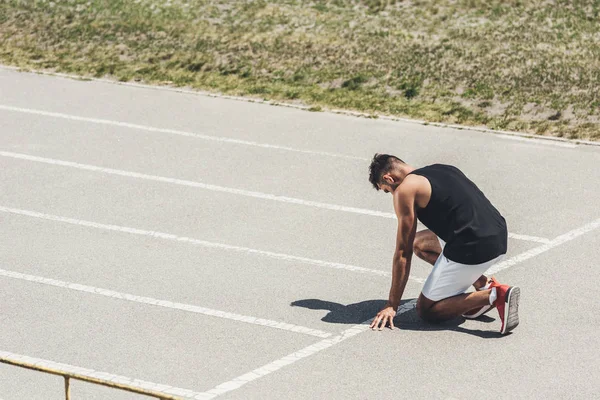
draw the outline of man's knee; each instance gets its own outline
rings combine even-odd
[[[413,242],[413,253],[419,257],[419,258],[423,258],[424,248],[424,244],[425,240],[422,237],[416,236]]]

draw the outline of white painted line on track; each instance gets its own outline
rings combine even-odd
[[[396,218],[394,214],[359,208],[342,206],[338,205],[306,200],[271,194],[225,187],[193,181],[172,178],[152,175],[103,167],[35,156],[12,152],[0,151],[0,156],[37,162],[74,168],[133,178],[155,181],[191,187],[261,199],[313,207],[337,211],[341,211],[359,214],[391,218]]]
[[[114,85],[151,90],[187,94],[259,104],[284,107],[306,111],[310,109],[310,106],[257,98],[229,95],[198,90],[193,90],[169,86],[164,86],[132,82],[124,82],[115,80],[48,71],[17,67],[6,65],[0,65],[0,70],[6,70],[32,74],[63,78],[79,81],[89,81]],[[499,130],[482,127],[432,122],[422,120],[399,117],[391,115],[375,114],[379,119],[389,121],[423,125],[460,130],[473,131],[517,137],[525,139],[532,139],[537,143],[544,142],[553,143],[570,143],[594,146],[599,146],[600,142],[576,139],[568,139],[549,136],[544,136],[512,131]],[[373,118],[373,113],[364,113],[342,109],[325,109],[324,113],[336,114],[364,118]]]
[[[500,138],[509,140],[518,141],[524,142],[532,144],[538,144],[551,145],[560,147],[571,148],[575,148],[579,146],[576,143],[552,141],[536,139],[536,138],[528,136],[526,137],[513,135],[509,135],[497,133],[496,136]]]
[[[358,325],[356,325],[344,331],[339,335],[321,341],[315,344],[265,365],[248,373],[221,384],[210,390],[204,393],[203,399],[211,399],[228,392],[238,389],[248,383],[267,375],[302,359],[313,355],[334,345],[368,330],[371,319]],[[581,227],[559,236],[548,243],[518,255],[498,264],[487,271],[486,274],[490,275],[508,268],[574,239],[584,234],[600,227],[600,218],[594,221]],[[400,315],[413,309],[416,305],[416,299],[402,305],[398,310],[396,315]]]
[[[369,329],[371,319],[342,331],[341,334],[331,338],[325,339],[265,365],[250,372],[233,379],[203,393],[203,399],[211,399],[231,391],[238,389],[246,384],[276,371],[286,366],[313,355],[321,351],[329,348],[361,333]],[[416,304],[416,300],[412,300],[399,307],[396,315],[400,315],[413,309]]]
[[[236,321],[293,332],[299,333],[322,338],[331,337],[331,333],[292,324],[217,310],[198,306],[141,296],[85,285],[16,272],[0,269],[0,276],[46,285],[98,295],[143,304],[183,311],[214,317]]]
[[[202,183],[202,182],[178,179],[110,168],[61,160],[5,151],[0,151],[0,156],[10,158],[36,162],[85,170],[132,178],[166,183],[197,188],[243,196],[298,205],[313,207],[330,210],[391,219],[396,219],[396,215],[392,213],[366,209],[313,201],[259,192],[226,187]],[[509,233],[509,238],[520,240],[537,242],[542,243],[548,243],[549,239],[526,235]]]
[[[508,232],[508,237],[513,239],[541,243],[549,243],[550,239],[535,236],[518,234]]]
[[[155,127],[112,120],[77,116],[68,114],[4,105],[0,105],[0,110],[24,113],[49,117],[65,119],[75,121],[123,127],[128,128],[183,136],[212,141],[243,145],[277,150],[294,152],[315,155],[367,161],[369,159],[360,157],[322,151],[304,150],[290,147],[231,138],[207,135],[179,130]]]
[[[555,238],[547,243],[524,252],[508,260],[499,263],[495,265],[486,272],[490,275],[494,274],[513,266],[526,260],[536,256],[574,239],[582,235],[600,227],[600,218],[581,227],[568,232]]]
[[[0,206],[0,212],[8,213],[81,226],[93,228],[127,233],[192,244],[206,247],[247,253],[285,261],[297,262],[324,267],[346,270],[363,273],[373,274],[385,277],[391,277],[391,272],[366,268],[357,266],[314,259],[285,254],[219,243],[179,236],[172,234],[161,232],[114,225],[105,224],[53,215],[32,211]],[[411,279],[422,284],[425,280],[418,278]]]
[[[13,353],[5,351],[0,351],[0,355],[3,359],[34,364],[41,367],[67,372],[71,374],[92,378],[106,380],[114,383],[127,385],[142,389],[151,390],[171,395],[178,396],[185,399],[206,399],[204,393],[197,392],[190,390],[146,381],[95,370],[47,360]]]

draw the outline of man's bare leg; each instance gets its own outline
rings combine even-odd
[[[452,319],[458,317],[471,310],[480,308],[489,304],[489,298],[491,291],[488,289],[455,296],[438,301],[432,301],[421,294],[417,302],[417,311],[420,317],[429,322],[440,322]]]
[[[442,249],[437,236],[430,230],[426,229],[416,233],[413,245],[413,253],[425,261],[432,265],[434,265],[442,251]]]
[[[413,248],[413,253],[425,261],[432,265],[434,265],[442,251],[442,249],[437,236],[431,230],[427,229],[416,233]],[[478,290],[487,284],[488,280],[487,276],[481,275],[472,285]]]
[[[479,290],[487,285],[489,278],[484,275],[481,275],[478,279],[478,280],[473,283],[474,288],[477,290]]]

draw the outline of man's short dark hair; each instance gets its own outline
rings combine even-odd
[[[375,189],[380,190],[378,185],[382,182],[382,178],[385,174],[390,172],[393,168],[396,163],[404,163],[402,160],[392,155],[384,154],[380,154],[376,153],[374,156],[369,169],[370,174],[369,179]]]

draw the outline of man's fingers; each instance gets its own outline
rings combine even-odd
[[[371,328],[374,329],[376,328],[378,324],[381,319],[381,318],[380,314],[378,314],[375,319],[373,323],[371,324]]]
[[[376,329],[381,330],[386,327],[389,322],[390,329],[394,329],[393,319],[395,315],[395,312],[394,314],[390,314],[382,310],[377,315],[372,322],[369,327],[374,330]]]
[[[377,316],[376,320],[373,327],[374,331],[376,329],[378,329],[378,327],[382,318],[382,316],[380,312]]]
[[[380,318],[380,313],[378,313],[371,324],[370,327],[373,328],[377,325],[377,322]]]
[[[382,318],[381,325],[379,326],[379,330],[381,330],[386,327],[388,316],[386,315]]]
[[[387,323],[391,323],[390,318],[390,316],[388,315],[386,315],[380,328],[381,329],[383,329],[389,324]]]
[[[374,319],[372,325],[371,323],[371,328],[375,329],[375,328],[377,325],[377,320],[378,322],[381,318],[382,317],[378,314],[377,314]]]

